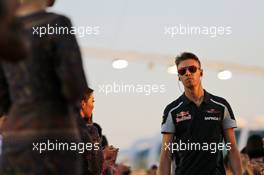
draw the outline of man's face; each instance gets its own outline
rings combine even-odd
[[[95,95],[91,94],[87,101],[82,101],[82,112],[83,112],[85,116],[90,117],[91,117],[94,107],[94,96]]]
[[[178,69],[178,73],[179,77],[182,82],[184,86],[184,87],[191,88],[197,87],[200,83],[201,82],[200,78],[202,77],[202,71],[200,68],[199,64],[196,60],[190,59],[180,62],[177,68]]]

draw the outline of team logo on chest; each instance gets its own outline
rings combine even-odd
[[[207,110],[206,113],[207,113],[204,119],[204,120],[209,121],[209,120],[216,121],[220,121],[221,119],[217,114],[221,113],[219,112],[221,111],[212,108],[212,109]]]
[[[209,108],[206,112],[210,114],[213,114],[220,113],[220,111],[212,108],[210,110]]]
[[[177,114],[176,115],[176,122],[181,122],[186,120],[190,120],[192,117],[189,112],[190,111],[183,111]]]

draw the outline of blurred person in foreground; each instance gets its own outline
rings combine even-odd
[[[15,17],[15,13],[18,5],[17,0],[1,0],[0,3],[0,55],[0,59],[4,59],[4,60],[12,62],[19,60],[25,57],[26,56],[28,47],[26,42],[24,40],[23,35],[21,32],[21,27]]]
[[[241,175],[242,172],[240,156],[236,144],[234,129],[237,125],[231,108],[228,102],[223,98],[211,94],[204,90],[202,84],[203,70],[199,58],[192,53],[185,52],[178,56],[175,61],[178,72],[178,78],[182,83],[184,87],[184,93],[177,99],[168,105],[164,110],[161,133],[163,134],[159,171],[159,175],[169,175],[171,172],[171,155],[175,156],[176,167],[175,171],[175,175],[225,175],[222,151],[227,144],[230,146],[229,155],[231,165],[233,172],[237,175]],[[184,149],[180,149],[178,145],[190,145]],[[215,152],[211,152],[212,145],[215,145]],[[226,145],[223,144],[224,138]],[[178,146],[178,151],[175,146],[175,145]]]
[[[22,24],[22,31],[26,39],[30,46],[29,52],[26,58],[12,63],[1,59],[1,66],[5,76],[8,86],[8,92],[10,96],[11,105],[8,111],[7,118],[3,127],[3,150],[0,168],[0,174],[5,175],[9,174],[44,175],[78,175],[83,173],[81,155],[73,150],[58,150],[39,152],[39,147],[35,147],[36,145],[49,142],[58,142],[68,145],[77,144],[80,140],[76,119],[78,112],[78,104],[85,89],[87,89],[87,85],[83,69],[80,51],[75,36],[69,33],[59,34],[45,34],[41,37],[33,30],[39,28],[46,28],[48,25],[54,27],[62,27],[69,30],[72,26],[70,21],[67,17],[53,13],[46,12],[46,1],[40,0],[24,0],[20,2],[18,10],[16,11],[17,19]]]
[[[0,59],[0,122],[0,134],[2,130],[3,121],[6,119],[6,115],[10,106],[10,97],[8,91],[8,84],[5,75],[4,71],[1,64],[1,60],[4,60],[8,62],[16,62],[22,59],[24,59],[27,53],[27,43],[23,39],[23,35],[21,30],[21,26],[16,19],[15,14],[18,4],[17,0],[1,0],[0,3]]]

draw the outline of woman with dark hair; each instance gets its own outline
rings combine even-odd
[[[88,88],[85,92],[82,97],[80,107],[81,105],[80,110],[80,114],[82,118],[86,121],[87,121],[87,124],[91,124],[93,123],[92,118],[92,114],[94,107],[94,96],[93,94],[94,90],[90,88]]]
[[[82,97],[80,103],[80,114],[79,119],[80,133],[82,141],[87,143],[91,141],[92,145],[98,144],[100,148],[99,150],[86,151],[84,154],[84,159],[87,164],[86,169],[88,170],[87,174],[96,175],[101,175],[103,167],[103,155],[101,143],[101,138],[98,130],[96,126],[94,125],[92,117],[92,113],[94,108],[94,96],[93,94],[94,90],[90,88],[87,88]]]
[[[88,135],[89,135],[93,144],[96,143],[100,143],[100,151],[97,151],[93,153],[91,152],[87,154],[90,154],[91,159],[86,161],[91,162],[92,162],[88,167],[90,173],[92,172],[93,175],[101,174],[105,175],[106,174],[121,174],[120,172],[124,169],[124,165],[120,165],[120,166],[115,163],[116,161],[119,149],[114,147],[111,144],[110,147],[105,139],[103,143],[102,133],[102,129],[99,124],[93,122],[94,97],[94,93],[93,95],[94,90],[90,88],[88,88],[83,95],[81,102],[80,113],[82,120],[86,122],[86,127],[87,128],[83,127],[83,131],[80,132],[84,133],[88,131]],[[98,168],[100,169],[100,173],[98,172]]]

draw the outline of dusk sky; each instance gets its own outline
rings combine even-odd
[[[165,1],[135,0],[131,1],[117,0],[101,0],[97,1],[83,0],[68,1],[64,0],[58,0],[54,8],[49,10],[63,14],[71,18],[74,27],[86,26],[98,30],[99,34],[88,34],[84,37],[77,37],[80,45],[83,50],[91,48],[115,50],[119,52],[128,51],[150,55],[170,55],[172,58],[165,58],[173,63],[173,58],[185,50],[195,53],[201,59],[204,70],[203,85],[206,90],[216,95],[225,97],[231,105],[238,121],[241,126],[264,128],[264,110],[263,106],[264,92],[264,60],[263,56],[264,46],[264,10],[264,1],[260,0],[252,1],[227,1],[213,1],[209,0],[199,1]],[[83,63],[89,84],[95,91],[95,100],[94,121],[100,124],[110,143],[123,149],[128,147],[138,139],[156,136],[160,131],[162,115],[165,106],[182,94],[178,85],[177,76],[166,73],[168,65],[156,60],[146,59],[141,57],[134,61],[129,61],[128,68],[121,70],[113,69],[111,64],[115,56],[111,55],[100,58],[83,53]],[[143,93],[114,93],[106,95],[99,87],[115,84],[146,85],[156,85],[164,87],[164,91],[147,95]],[[194,27],[202,29],[209,29],[220,28],[225,31],[220,32],[215,36],[211,33],[181,34],[169,35],[168,28],[174,27],[174,31],[180,27]],[[225,69],[225,67],[214,68],[208,64],[219,62],[227,65],[236,64],[240,68],[228,69],[234,73],[232,79],[226,80],[219,80],[216,75],[220,69]],[[260,71],[259,75],[254,71]]]

